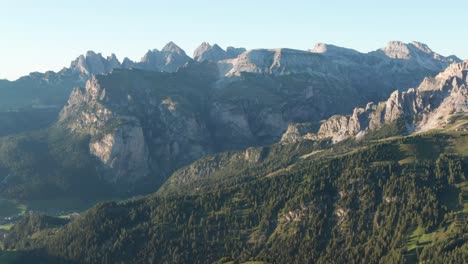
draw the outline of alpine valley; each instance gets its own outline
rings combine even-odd
[[[15,81],[0,81],[0,218],[0,259],[0,263],[465,263],[468,257],[468,62],[454,56],[444,57],[420,42],[407,43],[392,41],[383,48],[367,53],[321,43],[309,50],[223,48],[203,42],[190,57],[172,41],[160,50],[149,50],[138,63],[127,58],[120,62],[114,54],[106,58],[90,50],[59,72],[32,73]]]

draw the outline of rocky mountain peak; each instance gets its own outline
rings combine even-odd
[[[174,72],[186,63],[192,59],[187,56],[184,50],[171,41],[163,47],[164,48],[160,51],[156,49],[148,51],[144,56],[139,63],[132,65],[133,67],[146,70],[155,71],[159,71]]]
[[[433,51],[429,48],[427,44],[426,44],[420,42],[414,41],[410,44],[412,45],[421,51],[425,52],[426,53],[433,53]]]
[[[116,68],[120,68],[122,66],[120,62],[114,53],[111,54],[111,55],[106,58],[106,71],[109,72]]]
[[[454,63],[450,65],[447,69],[436,76],[436,79],[440,79],[443,80],[448,79],[452,77],[466,78],[466,76],[468,69],[468,59],[464,61],[459,63]]]
[[[411,52],[407,44],[404,43],[400,41],[390,41],[382,50],[386,56],[390,58],[399,59],[407,59],[411,58]]]
[[[202,52],[208,50],[212,48],[212,47],[209,42],[202,42],[197,48],[194,53],[194,54],[197,53],[197,50]]]
[[[450,128],[456,125],[451,123],[451,116],[468,113],[468,60],[460,63],[453,64],[434,78],[428,77],[424,79],[417,89],[411,88],[404,92],[397,90],[392,93],[387,100],[376,104],[368,103],[366,108],[355,108],[352,114],[347,116],[337,115],[323,121],[318,132],[303,128],[296,124],[291,125],[283,136],[282,142],[288,142],[306,139],[316,139],[331,138],[335,143],[350,138],[359,139],[370,132],[381,129],[385,126],[398,126],[402,133],[422,132],[434,129]]]
[[[156,49],[152,49],[154,50],[148,50],[142,58],[141,57],[140,63],[146,63],[148,62],[159,55],[160,53],[160,51]]]
[[[199,62],[204,61],[212,61],[216,62],[228,59],[232,59],[236,58],[247,50],[245,48],[241,48],[229,47],[225,50],[221,48],[218,44],[211,45],[207,42],[204,42],[196,48],[193,54],[194,60]]]
[[[377,52],[381,52],[390,58],[395,59],[413,59],[424,63],[428,62],[427,60],[429,59],[437,61],[453,63],[454,62],[459,62],[461,61],[458,57],[454,56],[445,57],[441,55],[436,53],[427,45],[423,43],[415,41],[407,44],[400,41],[392,41],[387,44],[387,46],[377,51]],[[433,65],[433,62],[428,63]]]
[[[208,60],[209,61],[219,61],[227,59],[227,55],[226,51],[222,49],[219,45],[215,44],[213,46],[211,45],[207,42],[203,42],[194,52],[193,57],[194,60],[199,61],[199,62]]]
[[[163,52],[170,53],[176,53],[180,55],[186,55],[185,51],[173,42],[171,41],[165,45],[161,51]]]
[[[73,72],[77,72],[86,76],[89,76],[97,74],[102,74],[110,72],[112,69],[122,67],[115,54],[113,54],[105,59],[101,53],[97,53],[93,51],[87,51],[85,56],[81,55],[71,63],[70,68]]]
[[[125,57],[122,63],[122,68],[127,69],[133,68],[135,64],[135,62],[134,62],[127,57]]]
[[[310,52],[315,53],[321,54],[326,56],[341,57],[347,57],[363,55],[361,53],[355,50],[336,46],[334,45],[323,43],[317,43],[314,47],[313,49],[309,50]]]

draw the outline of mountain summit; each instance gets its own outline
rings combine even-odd
[[[385,129],[398,133],[417,133],[435,129],[468,130],[468,123],[455,123],[456,116],[468,114],[468,60],[460,63],[451,65],[444,71],[433,78],[426,77],[416,90],[412,88],[404,92],[398,91],[393,92],[387,100],[376,104],[369,102],[365,108],[355,108],[352,114],[348,116],[337,115],[323,121],[317,133],[305,128],[304,124],[294,124],[289,126],[288,130],[283,137],[283,141],[295,141],[299,139],[315,139],[332,138],[335,143],[350,138],[363,138],[366,134],[370,134],[374,131]]]
[[[121,65],[115,54],[113,54],[105,59],[101,53],[96,53],[92,51],[88,51],[85,56],[83,55],[79,56],[78,58],[71,62],[70,69],[73,72],[85,75],[85,76],[89,76],[99,74],[109,73],[112,69],[121,67]]]
[[[194,51],[193,58],[194,60],[199,62],[208,60],[209,61],[220,61],[228,59],[232,59],[238,57],[242,53],[246,51],[244,48],[240,48],[228,47],[226,51],[216,44],[212,46],[208,42],[204,42]]]

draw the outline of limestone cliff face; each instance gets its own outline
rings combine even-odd
[[[311,68],[320,67],[320,57],[315,54],[305,51],[289,49],[278,49],[274,50],[259,49],[248,51],[242,54],[237,58],[230,60],[219,62],[220,68],[228,70],[221,73],[227,76],[237,76],[244,72],[271,74],[307,73],[311,71]]]
[[[75,89],[70,97],[69,101],[60,114],[59,122],[65,124],[72,132],[88,134],[92,137],[89,144],[89,149],[90,153],[100,160],[107,171],[104,177],[107,181],[114,183],[123,182],[131,182],[148,175],[149,171],[149,164],[148,150],[145,140],[142,127],[138,119],[132,116],[118,114],[105,104],[110,98],[106,95],[106,91],[100,84],[98,78],[93,77],[87,82],[85,90]]]
[[[161,181],[173,170],[204,155],[211,152],[210,132],[205,117],[206,113],[202,106],[203,83],[198,90],[192,90],[188,84],[192,82],[197,83],[197,79],[185,76],[178,78],[167,74],[121,70],[110,75],[96,76],[91,78],[88,82],[85,89],[75,89],[66,106],[61,112],[59,122],[73,132],[90,135],[89,152],[99,160],[106,172],[104,177],[107,181],[115,183],[134,182],[151,175]],[[166,78],[171,78],[174,82],[169,89],[164,86],[168,82],[172,82]],[[190,100],[185,100],[180,94],[188,95],[194,93]]]
[[[351,116],[337,116],[352,110],[356,105],[364,104],[372,99],[380,100],[387,97],[396,79],[406,87],[422,80],[419,75],[430,76],[435,74],[432,70],[413,62],[416,54],[404,59],[397,59],[383,53],[367,54],[320,43],[313,51],[302,51],[287,49],[246,51],[234,58],[215,62],[208,59],[198,62],[191,60],[175,43],[170,43],[160,51],[151,51],[138,64],[125,59],[123,68],[132,66],[133,70],[116,69],[111,74],[92,77],[84,89],[75,89],[60,116],[60,123],[76,133],[83,133],[91,136],[89,150],[101,163],[106,170],[105,178],[112,182],[136,181],[153,175],[161,180],[177,169],[209,153],[276,143],[286,131],[284,141],[294,141],[306,138],[332,138],[337,141],[365,133],[397,119],[405,112],[409,116],[424,107],[424,100],[416,91],[396,92],[384,103],[356,109]],[[334,115],[331,119],[311,131],[306,126],[292,125],[288,127],[288,123],[316,122]],[[433,54],[432,60],[441,61],[434,64],[438,67],[450,62]],[[203,51],[214,50],[206,44],[199,55],[208,55]],[[410,61],[412,66],[398,67]],[[394,78],[400,74],[406,78]],[[242,50],[231,50],[234,54]],[[408,122],[408,129],[413,127]],[[164,70],[172,73],[158,72]]]
[[[228,59],[233,59],[237,57],[242,53],[246,51],[244,48],[240,48],[228,47],[226,51],[216,44],[212,45],[204,41],[199,47],[197,47],[193,54],[193,59],[200,62],[205,61],[211,61],[216,62]]]
[[[88,51],[85,56],[83,55],[80,56],[75,60],[71,63],[70,68],[71,71],[89,77],[92,75],[108,73],[117,68],[121,68],[121,64],[117,58],[115,54],[113,54],[105,59],[100,53],[96,53],[92,51]]]
[[[170,42],[160,51],[156,49],[148,51],[144,56],[139,63],[134,63],[133,67],[141,69],[154,71],[175,72],[181,67],[188,62],[192,60],[189,56],[186,55],[185,51],[178,46],[174,42]]]
[[[332,138],[335,143],[350,138],[359,138],[363,136],[368,132],[377,130],[386,125],[399,121],[404,123],[406,132],[410,133],[427,131],[433,129],[442,129],[450,125],[450,120],[452,116],[457,114],[466,115],[468,112],[468,61],[464,62],[450,65],[446,70],[438,75],[434,78],[426,78],[416,90],[412,88],[404,92],[397,91],[393,92],[387,100],[376,104],[370,103],[364,108],[355,108],[353,114],[346,116],[334,116],[324,121],[317,132],[310,130],[302,131],[298,133],[299,128],[297,124],[291,125],[283,137],[283,142],[288,142],[306,139],[313,139]]]
[[[385,48],[371,53],[361,53],[353,50],[326,44],[317,44],[314,49],[307,51],[287,49],[258,49],[245,52],[234,59],[219,61],[218,66],[220,77],[214,92],[216,101],[212,109],[216,125],[221,128],[223,142],[256,142],[268,136],[270,141],[260,141],[260,144],[271,143],[272,138],[279,139],[288,128],[288,123],[316,122],[334,115],[352,111],[358,105],[362,105],[370,101],[384,100],[396,89],[406,90],[417,85],[427,76],[434,76],[458,59],[436,54],[425,45],[420,43],[405,44],[400,42],[392,42]],[[362,126],[378,127],[390,120],[395,120],[402,95],[406,97],[412,94],[394,94],[382,120],[376,117],[369,121],[364,117],[370,109],[358,109],[353,118],[336,117],[325,123],[323,128],[319,133],[324,137],[335,133],[338,141],[359,131]]]
[[[90,144],[90,153],[98,158],[104,165],[114,173],[108,175],[106,180],[114,183],[126,181],[132,182],[136,179],[147,176],[149,171],[148,160],[148,150],[146,145],[142,127],[138,125],[123,125],[118,127],[113,131],[104,135],[101,135],[99,139],[93,140]]]
[[[238,76],[244,72],[280,75],[297,74],[312,74],[321,75],[330,78],[346,79],[357,83],[360,79],[362,85],[363,79],[378,80],[390,89],[406,89],[416,86],[425,76],[433,76],[453,63],[462,61],[455,56],[445,57],[432,51],[427,45],[418,42],[404,43],[397,41],[392,41],[384,48],[368,53],[361,53],[354,50],[321,43],[317,44],[313,49],[306,51],[287,49],[277,49],[273,50],[263,49],[252,50],[245,52],[236,58],[219,62],[220,74],[224,76]],[[389,92],[391,90],[384,90],[383,93]]]

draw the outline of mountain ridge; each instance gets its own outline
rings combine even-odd
[[[85,87],[73,89],[66,103],[57,103],[56,111],[49,115],[52,130],[58,129],[73,142],[79,139],[81,156],[96,161],[99,180],[103,181],[111,186],[127,186],[129,190],[135,190],[144,182],[144,188],[157,188],[174,171],[206,155],[219,152],[269,145],[279,141],[290,123],[317,122],[334,115],[347,113],[359,105],[388,98],[388,94],[397,89],[405,90],[415,83],[420,83],[425,76],[434,76],[439,73],[421,65],[415,60],[383,59],[375,55],[364,55],[346,50],[345,56],[336,51],[329,57],[330,47],[324,54],[288,49],[245,51],[237,59],[199,62],[189,59],[183,50],[172,42],[160,50],[152,50],[142,60],[145,66],[154,67],[152,71],[134,64],[128,69],[116,68],[109,73],[87,76],[66,70],[60,75],[49,73],[60,83],[64,74],[83,82],[87,80]],[[5,167],[20,186],[28,186],[28,177],[36,179],[38,175],[23,172],[6,162]],[[90,62],[98,62],[96,68],[84,63],[91,70],[109,69],[104,62],[116,61],[115,55],[105,59],[99,53],[89,52]],[[233,70],[233,74],[225,74],[225,66],[234,60],[246,62]],[[451,62],[445,58],[433,58],[435,66],[443,69]],[[31,75],[47,84],[43,74]],[[4,155],[16,155],[12,149],[6,149]],[[41,156],[33,150],[27,150],[35,157]],[[43,140],[41,144],[47,147],[50,142]],[[67,191],[77,185],[68,184]],[[64,168],[59,166],[55,171],[59,172]],[[45,173],[44,178],[53,177]],[[128,66],[133,63],[126,59]],[[165,72],[159,67],[167,67]],[[6,191],[9,185],[4,185]]]
[[[433,129],[440,129],[446,127],[452,114],[468,113],[468,93],[467,89],[468,85],[467,75],[468,71],[468,60],[464,62],[450,65],[447,69],[433,78],[426,77],[417,89],[411,88],[405,92],[397,91],[393,92],[387,100],[376,104],[369,102],[365,108],[355,108],[353,112],[350,116],[334,116],[327,120],[323,121],[317,133],[315,133],[310,130],[298,129],[305,126],[295,124],[291,125],[283,137],[283,141],[293,141],[301,138],[314,139],[332,138],[335,143],[350,138],[361,138],[367,133],[371,131],[380,129],[384,125],[389,125],[403,118],[404,126],[404,133],[424,132]]]

